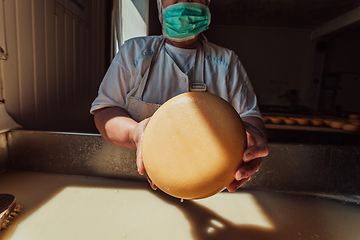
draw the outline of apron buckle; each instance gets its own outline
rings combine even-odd
[[[203,91],[205,92],[206,90],[206,84],[202,83],[191,83],[190,86],[190,91],[198,92]]]

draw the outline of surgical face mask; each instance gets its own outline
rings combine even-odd
[[[209,9],[206,5],[200,3],[188,2],[181,2],[169,6],[163,10],[163,33],[165,37],[171,40],[179,42],[188,40],[193,39],[200,33],[208,29],[210,22],[211,17]]]

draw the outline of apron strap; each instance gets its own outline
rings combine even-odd
[[[149,74],[150,70],[154,64],[155,61],[159,55],[162,48],[165,42],[165,38],[163,38],[156,47],[153,55],[149,66],[144,74],[144,75],[134,96],[135,97],[141,99],[142,99],[143,94],[145,89]]]
[[[189,87],[190,91],[206,91],[206,85],[204,79],[204,56],[203,45],[201,41],[200,41],[197,48],[195,63],[194,69],[195,75],[193,82],[190,82],[190,86]]]
[[[195,73],[195,78],[200,80],[198,81],[191,82],[189,87],[190,91],[206,91],[206,85],[204,79],[204,56],[203,45],[201,41],[200,41],[197,48],[195,63],[194,69]],[[134,97],[139,98],[137,99],[142,99],[143,94],[145,89],[150,71],[153,66],[155,61],[159,55],[162,47],[164,46],[165,42],[165,38],[163,38],[155,49],[154,53],[149,66],[144,74],[143,78],[139,84],[138,88],[135,93]]]

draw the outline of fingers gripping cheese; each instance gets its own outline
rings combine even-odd
[[[182,199],[198,199],[211,196],[221,191],[233,181],[235,172],[242,162],[242,155],[247,145],[246,140],[246,135],[242,121],[235,109],[225,100],[213,94],[206,92],[187,92],[171,99],[162,105],[154,114],[147,125],[142,142],[142,157],[147,174],[157,187],[168,194]]]

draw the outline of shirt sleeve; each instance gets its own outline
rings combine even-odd
[[[90,113],[93,114],[96,110],[107,107],[120,107],[125,108],[127,95],[130,90],[131,79],[131,75],[129,71],[124,68],[121,63],[123,60],[120,51],[115,57],[102,81],[98,91],[98,95],[91,105]]]
[[[230,91],[229,95],[230,99],[229,99],[231,104],[237,111],[241,117],[250,117],[248,116],[258,117],[262,120],[262,117],[257,104],[257,98],[250,81],[248,76],[243,66],[240,61],[236,58],[234,66],[230,73],[229,80],[229,86]]]

